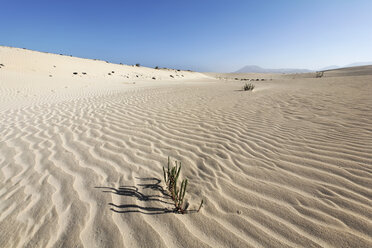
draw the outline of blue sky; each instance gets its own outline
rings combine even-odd
[[[363,61],[372,61],[372,0],[273,0],[261,1],[207,0],[171,1],[167,0],[147,1],[124,0],[120,1],[68,1],[36,1],[0,0],[0,45],[11,46],[88,58],[96,58],[116,63],[136,64],[152,67],[156,66],[205,71],[216,71],[229,72],[237,70],[246,65],[257,65],[268,68],[301,68],[316,69],[331,65],[342,65]]]

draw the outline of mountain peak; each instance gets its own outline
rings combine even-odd
[[[263,68],[259,66],[255,65],[247,65],[235,72],[233,73],[289,73],[287,74],[294,73],[302,73],[311,72],[311,70],[303,69],[295,69],[291,68],[279,69],[269,69]]]

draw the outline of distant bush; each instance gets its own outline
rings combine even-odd
[[[134,66],[139,67],[140,67],[140,64],[138,63]]]
[[[156,65],[155,69],[159,69],[158,65],[157,67]]]
[[[316,78],[320,78],[324,76],[324,72],[322,71],[318,72],[316,72]]]
[[[255,87],[253,84],[249,83],[250,84],[247,83],[243,86],[243,90],[246,91],[252,91]]]

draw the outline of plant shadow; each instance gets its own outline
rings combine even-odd
[[[169,208],[165,207],[148,207],[142,206],[135,204],[127,204],[119,205],[112,203],[107,204],[110,206],[110,210],[117,213],[140,213],[150,215],[155,215],[171,213],[176,213],[175,209],[170,196],[164,188],[160,185],[161,181],[157,178],[135,178],[142,182],[134,186],[120,186],[119,188],[109,187],[101,187],[97,186],[95,188],[104,190],[102,192],[114,194],[127,197],[133,197],[137,201],[152,202],[157,205],[162,204],[169,205]],[[143,193],[145,191],[148,193]]]

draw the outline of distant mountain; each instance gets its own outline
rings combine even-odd
[[[343,66],[344,67],[350,67],[359,66],[372,65],[372,62],[358,62],[350,64]]]
[[[347,64],[349,65],[339,66],[335,65],[329,66],[319,69],[319,71],[322,71],[331,70],[344,68],[351,67],[361,66],[372,65],[372,62],[355,62],[357,63]]]
[[[330,65],[332,66],[328,66],[320,69],[317,71],[323,71],[330,70],[339,69],[340,67],[336,65]]]
[[[264,68],[254,65],[248,65],[233,73],[286,73],[290,74],[297,73],[301,73],[312,72],[311,70],[305,69],[294,69],[290,68],[286,69],[268,69]]]
[[[240,69],[233,73],[284,73],[288,74],[301,73],[305,73],[314,72],[314,71],[307,69],[295,69],[291,68],[277,69],[269,69],[260,67],[256,65],[249,65]],[[333,65],[322,68],[321,68],[317,71],[322,71],[338,69],[343,68],[359,66],[372,65],[372,61],[370,62],[358,62],[342,66]]]

